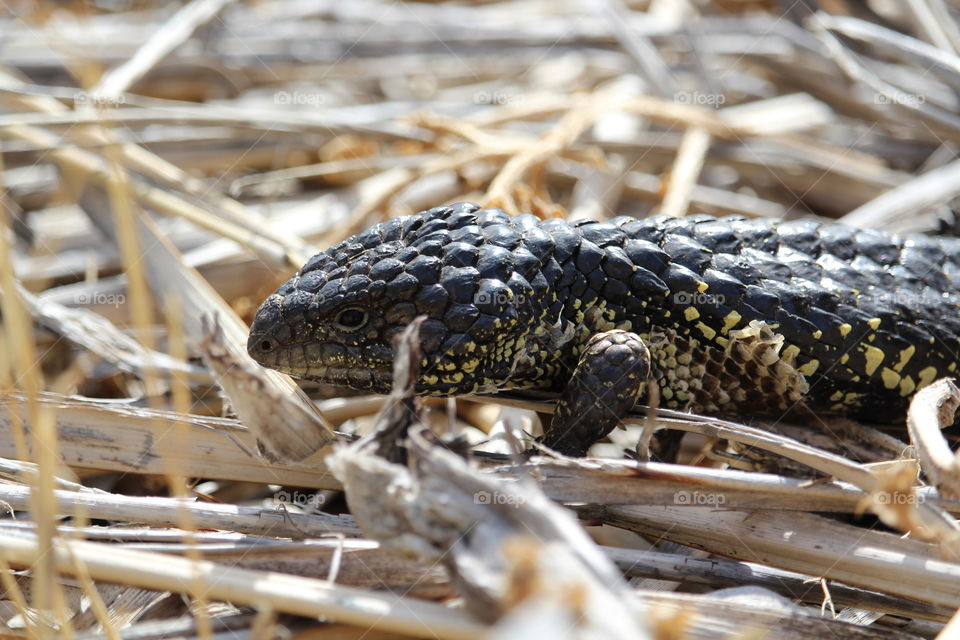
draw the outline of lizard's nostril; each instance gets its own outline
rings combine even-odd
[[[272,351],[276,346],[276,341],[271,339],[263,339],[259,344],[260,350],[266,353]]]

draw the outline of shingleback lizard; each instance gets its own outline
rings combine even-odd
[[[461,203],[385,221],[316,255],[261,305],[251,329],[247,350],[262,365],[300,377],[383,394],[390,389],[394,337],[419,314],[428,317],[421,326],[422,364],[416,391],[426,395],[460,395],[523,388],[562,391],[555,415],[544,435],[544,444],[567,454],[582,455],[593,442],[607,434],[646,392],[648,379],[658,382],[661,406],[711,414],[781,416],[800,409],[889,423],[902,420],[911,394],[934,379],[955,374],[960,346],[960,239],[894,234],[804,220],[786,222],[705,216],[633,218],[619,217],[606,222],[547,220]]]

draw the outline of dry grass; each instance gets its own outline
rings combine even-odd
[[[837,218],[865,227],[927,231],[949,217],[960,188],[960,6],[950,0],[773,2],[666,0],[444,2],[197,1],[20,3],[0,14],[0,491],[0,624],[4,637],[269,637],[288,632],[304,638],[515,637],[524,634],[684,637],[949,637],[960,602],[960,467],[940,431],[958,401],[955,388],[935,384],[912,408],[908,430],[891,433],[836,420],[818,431],[785,424],[738,424],[665,411],[637,419],[592,451],[603,460],[510,459],[504,455],[553,408],[549,399],[507,396],[430,403],[426,421],[442,432],[451,424],[476,445],[472,468],[414,447],[410,470],[345,444],[374,430],[384,400],[291,381],[255,366],[245,354],[246,324],[259,302],[313,253],[387,217],[464,199],[535,215],[580,218],[654,213]],[[678,464],[634,462],[623,455],[651,427],[687,432]],[[511,497],[509,505],[476,503],[478,492]],[[343,502],[345,474],[353,505]]]

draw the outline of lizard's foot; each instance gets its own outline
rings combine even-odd
[[[612,431],[643,395],[651,371],[650,352],[640,337],[630,332],[614,330],[595,335],[587,344],[557,406],[555,414],[544,434],[543,444],[565,455],[583,456],[592,444]]]

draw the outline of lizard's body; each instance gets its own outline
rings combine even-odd
[[[317,255],[262,305],[251,331],[249,351],[261,364],[300,376],[376,392],[389,391],[393,337],[418,315],[428,316],[421,329],[423,359],[417,392],[434,395],[485,393],[505,388],[532,388],[565,391],[546,442],[570,453],[582,453],[590,442],[608,432],[641,395],[648,376],[659,382],[662,406],[712,413],[780,415],[797,407],[887,422],[900,419],[914,390],[956,372],[960,342],[960,240],[857,230],[836,224],[694,217],[617,218],[608,222],[545,220],[461,204],[385,221]]]

